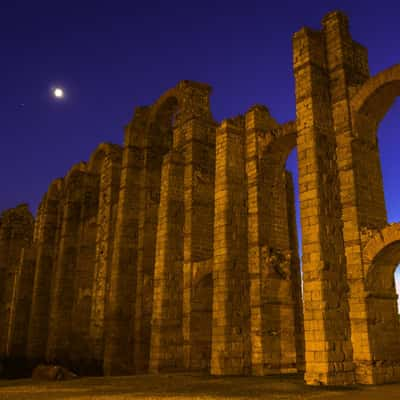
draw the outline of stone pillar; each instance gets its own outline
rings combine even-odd
[[[266,352],[264,336],[265,331],[264,326],[262,307],[262,288],[261,290],[262,279],[261,275],[262,265],[261,249],[266,240],[266,217],[265,219],[266,206],[263,202],[262,189],[262,172],[260,162],[260,149],[258,136],[264,134],[269,129],[275,126],[275,122],[271,118],[267,109],[261,106],[255,106],[248,111],[246,115],[246,165],[247,187],[248,217],[248,264],[250,284],[250,298],[251,322],[250,326],[251,332],[251,353],[252,375],[264,375],[265,354]]]
[[[354,384],[354,372],[348,300],[348,290],[341,218],[340,189],[336,161],[336,140],[333,127],[325,44],[323,34],[305,28],[294,35],[293,41],[294,55],[294,70],[296,86],[296,107],[298,138],[299,179],[303,246],[304,315],[306,368],[305,379],[308,384]]]
[[[184,176],[184,158],[179,150],[172,150],[164,156],[162,170],[160,204],[158,218],[156,253],[154,280],[154,292],[150,359],[149,372],[159,372],[163,370],[174,370],[183,368],[182,308],[183,276],[183,237],[184,215],[184,194],[183,190]]]
[[[213,248],[214,185],[215,175],[215,127],[211,121],[190,120],[185,126],[184,130],[185,134],[183,150],[185,159],[184,176],[184,207],[185,211],[184,234],[183,296],[183,322],[182,320],[184,363],[185,369],[200,370],[209,370],[211,358],[211,316],[206,311],[201,315],[201,310],[195,311],[193,303],[194,290],[193,281],[194,270],[193,269],[194,263],[207,260],[212,258]],[[198,329],[195,319],[203,319],[202,323],[203,329]]]
[[[367,121],[367,129],[360,126],[361,131],[354,135],[350,103],[351,96],[361,84],[369,78],[367,50],[352,40],[350,36],[347,17],[338,11],[327,15],[323,21],[330,86],[330,94],[332,105],[332,113],[337,145],[336,155],[339,168],[340,190],[342,209],[343,231],[348,280],[350,288],[349,304],[350,308],[351,330],[356,377],[358,383],[375,383],[373,372],[373,363],[368,330],[368,314],[363,269],[360,231],[362,227],[381,228],[386,224],[386,213],[384,201],[383,188],[376,137],[377,121]]]
[[[7,355],[22,366],[26,359],[27,342],[29,322],[32,300],[32,295],[33,281],[35,273],[36,256],[35,247],[23,248],[21,251],[20,261],[17,266],[10,314],[10,322],[7,341]]]
[[[226,120],[217,128],[216,137],[216,169],[215,192],[214,236],[213,299],[212,355],[211,366],[211,373],[215,375],[241,375],[250,373],[251,361],[249,282],[247,267],[247,191],[245,175],[245,134],[243,117],[239,117],[235,120]]]
[[[118,200],[120,184],[121,166],[121,148],[115,147],[113,152],[104,154],[104,159],[101,165],[100,176],[99,201],[97,220],[98,227],[96,237],[96,244],[95,267],[93,281],[93,288],[90,323],[90,337],[93,357],[95,365],[102,365],[104,350],[105,308],[108,301],[109,283],[109,278],[112,267],[112,254],[116,224],[116,214],[115,212]]]
[[[84,185],[86,170],[86,165],[82,163],[74,167],[65,179],[65,201],[62,213],[62,220],[57,261],[55,267],[51,295],[51,306],[49,326],[49,333],[47,345],[46,359],[50,362],[57,362],[65,365],[69,365],[70,347],[71,317],[74,294],[74,278],[77,266],[79,229],[81,225],[82,197],[82,189]]]
[[[138,232],[138,208],[140,188],[139,182],[140,172],[143,166],[143,150],[130,141],[125,144],[123,151],[121,171],[121,180],[117,210],[115,236],[113,248],[108,302],[105,313],[104,362],[103,367],[105,375],[118,375],[134,373],[132,332],[133,332],[134,309],[136,298],[136,287]]]
[[[54,267],[56,260],[61,224],[63,185],[63,181],[60,178],[51,184],[40,205],[35,226],[36,238],[35,236],[36,260],[35,273],[32,292],[32,299],[30,319],[28,332],[27,355],[28,359],[34,364],[45,359],[50,313],[50,293]]]
[[[4,211],[0,217],[0,357],[7,357],[7,346],[11,320],[11,315],[14,291],[18,266],[20,262],[21,250],[30,247],[32,242],[34,222],[33,218],[26,204],[21,204],[15,208]]]
[[[98,218],[99,196],[99,182],[100,178],[98,174],[88,171],[85,175],[82,189],[82,205],[78,235],[77,246],[77,256],[76,267],[74,272],[73,293],[73,302],[71,314],[71,330],[69,340],[69,357],[72,367],[80,374],[84,375],[96,373],[98,366],[94,365],[89,333],[90,327],[90,322],[95,260],[96,258],[96,240],[98,228],[97,222]]]
[[[144,151],[144,167],[141,172],[139,183],[140,187],[139,192],[138,214],[139,212],[138,250],[136,307],[134,327],[134,336],[135,346],[134,353],[136,372],[147,372],[149,367],[151,335],[151,323],[153,307],[153,287],[157,231],[158,215],[160,203],[161,179],[161,174],[163,155],[167,150],[153,144],[153,146],[147,146]]]

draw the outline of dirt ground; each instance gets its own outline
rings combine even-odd
[[[352,400],[356,399],[369,400],[400,400],[400,384],[393,384],[377,386],[356,386],[348,388],[336,388],[314,387],[305,386],[301,376],[247,377],[214,377],[190,374],[166,374],[162,375],[143,375],[124,377],[103,377],[81,378],[67,381],[51,382],[35,381],[31,379],[9,380],[0,380],[0,400],[6,399],[15,400],[38,399],[59,400],[64,399],[89,400],[155,399],[191,399],[212,400],[233,399],[237,400],[246,399],[284,400],[317,399],[326,400],[337,399]]]

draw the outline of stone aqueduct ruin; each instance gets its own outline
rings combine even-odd
[[[279,125],[264,106],[253,106],[245,115],[215,123],[209,108],[210,86],[183,80],[151,106],[139,108],[126,128],[124,146],[101,144],[86,163],[75,164],[65,177],[52,182],[41,203],[35,220],[24,205],[5,211],[0,224],[0,357],[33,363],[54,361],[84,372],[97,368],[110,375],[165,371],[204,370],[216,375],[270,374],[304,371],[307,384],[379,383],[400,380],[400,334],[393,274],[400,259],[400,224],[387,224],[376,129],[400,91],[400,64],[370,78],[366,49],[351,39],[346,16],[336,11],[325,16],[321,32],[305,28],[293,36],[293,60],[296,89],[296,121]],[[297,145],[302,233],[303,295],[298,252],[292,178],[285,168],[286,157]]]

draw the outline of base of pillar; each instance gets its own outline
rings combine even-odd
[[[331,386],[342,386],[353,385],[356,383],[354,371],[347,371],[345,372],[321,372],[323,373],[315,372],[306,372],[304,375],[304,380],[307,385],[318,386],[324,385]]]
[[[400,360],[398,361],[372,361],[356,362],[356,382],[360,384],[370,384],[377,385],[381,384],[390,383],[400,382]]]

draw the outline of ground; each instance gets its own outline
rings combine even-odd
[[[73,399],[85,400],[104,399],[120,400],[125,399],[200,399],[204,400],[219,399],[233,399],[237,400],[248,399],[283,400],[318,399],[325,400],[336,399],[352,400],[356,399],[369,400],[396,400],[400,398],[400,384],[395,384],[376,386],[358,386],[341,388],[313,387],[304,385],[302,377],[298,375],[266,377],[214,377],[191,374],[165,374],[161,375],[141,375],[125,377],[111,377],[81,378],[73,380],[57,382],[41,382],[30,379],[10,380],[0,380],[0,400],[27,400],[46,399],[50,400]]]

